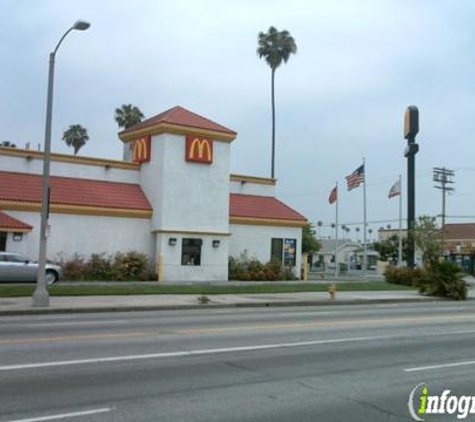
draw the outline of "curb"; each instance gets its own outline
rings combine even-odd
[[[447,299],[430,297],[423,297],[419,298],[397,299],[380,299],[324,300],[289,301],[275,302],[263,302],[257,303],[253,302],[249,302],[226,304],[212,304],[168,305],[146,306],[122,306],[77,308],[38,308],[11,310],[0,310],[0,316],[31,315],[40,315],[57,314],[123,312],[166,311],[208,309],[256,308],[283,307],[314,306],[331,306],[354,305],[386,304],[403,303],[413,303],[424,302],[429,303],[434,302],[447,301]]]

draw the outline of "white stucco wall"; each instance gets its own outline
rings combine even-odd
[[[161,253],[163,257],[163,281],[168,282],[211,281],[224,281],[228,280],[228,256],[229,236],[189,235],[168,233],[166,234],[157,234],[157,255]],[[182,238],[202,239],[203,243],[201,249],[201,265],[197,266],[191,266],[181,265],[182,253]],[[220,246],[215,249],[212,245],[213,240],[220,240]],[[177,239],[176,245],[172,246],[168,244],[171,237]]]
[[[99,165],[79,164],[55,161],[51,161],[51,176],[57,176],[70,177],[88,179],[116,182],[135,183],[139,183],[139,171],[135,170],[115,168],[106,169],[106,167]],[[29,161],[23,157],[9,156],[0,154],[0,170],[5,171],[39,174],[43,174],[43,159],[34,158]]]
[[[263,184],[248,182],[243,183],[236,181],[230,180],[230,192],[233,193],[252,195],[262,196],[266,196],[275,197],[275,185],[271,185]]]
[[[51,213],[50,218],[51,233],[48,242],[47,253],[48,259],[57,260],[61,254],[66,257],[70,257],[77,253],[88,258],[92,253],[102,253],[113,254],[117,252],[137,251],[148,255],[153,265],[155,245],[154,235],[150,231],[150,219],[145,219],[61,214]],[[13,252],[20,252],[33,259],[38,258],[40,217],[39,213],[14,211],[5,210],[9,215],[22,221],[34,227],[32,231],[24,235],[21,242],[13,242],[10,235],[7,240],[7,250]]]
[[[153,221],[152,225],[154,229],[223,232],[227,234],[229,223],[229,165],[230,143],[213,141],[213,164],[204,164],[185,161],[185,136],[168,134],[161,134],[152,137],[151,156],[151,162],[141,165],[141,183],[154,211]]]
[[[265,264],[271,260],[271,238],[293,239],[297,239],[297,247],[296,266],[295,273],[298,278],[300,276],[301,260],[302,228],[269,226],[247,225],[239,225],[231,224],[230,229],[231,235],[229,249],[229,255],[235,257],[239,258],[242,253],[246,252],[248,257],[257,259]]]

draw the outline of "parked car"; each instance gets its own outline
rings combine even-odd
[[[36,282],[37,278],[38,266],[38,262],[33,262],[23,255],[18,253],[0,252],[0,282]],[[59,266],[48,263],[46,265],[46,284],[51,285],[58,281],[62,276],[62,270]]]

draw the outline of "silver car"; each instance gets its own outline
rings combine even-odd
[[[37,262],[33,262],[23,255],[16,253],[0,252],[0,282],[34,282],[37,280],[38,264]],[[47,285],[51,285],[58,281],[62,276],[62,270],[59,266],[47,263],[46,266],[46,281]]]

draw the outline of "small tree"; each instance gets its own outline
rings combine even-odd
[[[315,232],[314,227],[312,223],[307,223],[302,229],[302,253],[309,253],[316,252],[321,249],[321,245],[313,233]]]
[[[74,148],[74,155],[77,155],[78,151],[84,146],[89,139],[89,134],[88,136],[87,130],[78,124],[74,125],[70,125],[68,129],[64,132],[62,138],[68,146]]]
[[[391,264],[396,265],[398,260],[398,256],[399,240],[397,235],[393,235],[382,241],[378,241],[374,243],[374,249],[379,253],[381,261],[389,262]],[[403,237],[402,240],[402,257],[403,261],[407,261],[407,238]]]
[[[442,251],[442,246],[440,240],[440,230],[437,225],[435,217],[424,215],[419,217],[412,232],[412,235],[416,246],[422,253],[423,264],[431,266],[436,263]]]
[[[115,119],[120,128],[128,129],[136,124],[140,123],[144,117],[144,115],[141,110],[137,107],[130,104],[124,104],[119,108],[115,108]]]

